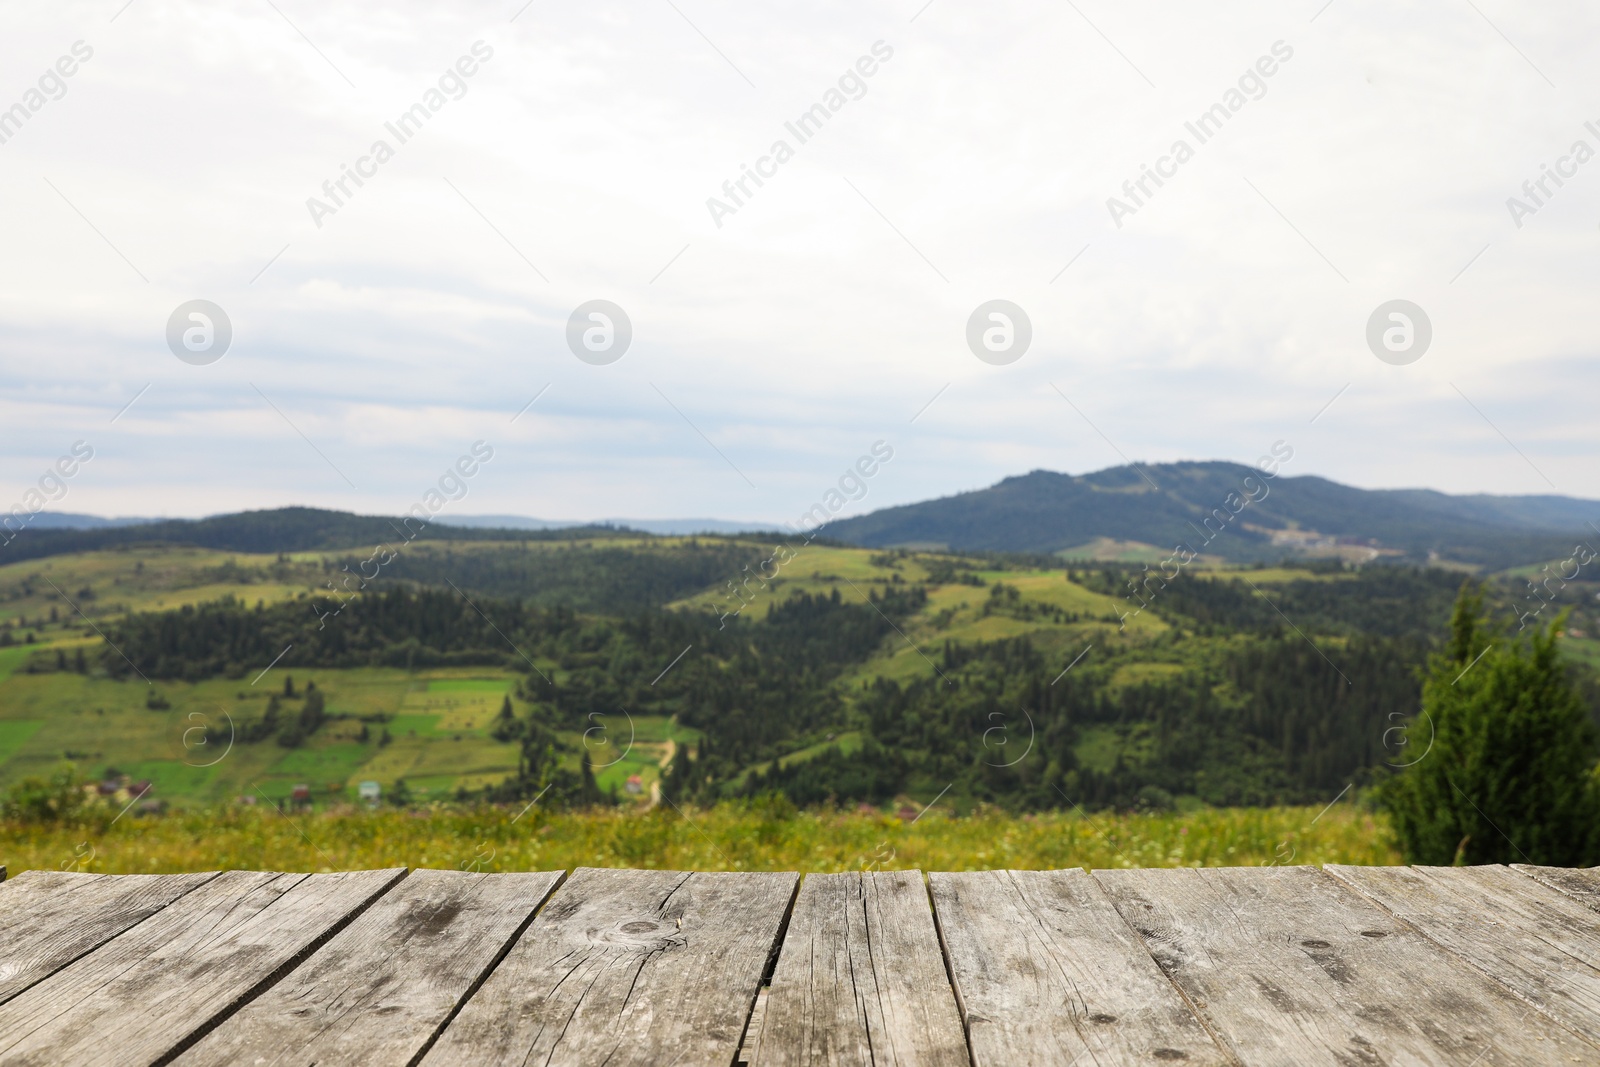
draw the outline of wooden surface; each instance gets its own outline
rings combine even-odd
[[[812,875],[804,881],[790,919],[751,1062],[760,1067],[812,1064],[877,1066],[913,1064],[963,1067],[970,1063],[962,1023],[949,982],[927,891],[920,871]]]
[[[1329,866],[1328,871],[1362,892],[1382,907],[1459,958],[1466,961],[1545,1014],[1568,1024],[1585,1038],[1600,1046],[1600,932],[1591,920],[1596,916],[1587,907],[1547,885],[1504,867],[1450,868],[1366,868]]]
[[[1044,872],[1001,871],[930,875],[930,882],[950,960],[951,976],[969,1026],[973,1058],[980,1067],[1028,1062],[1145,1063],[1228,1064],[1228,1060],[1095,880],[1081,869]]]
[[[1400,1063],[1463,1067],[1494,1055],[1516,1063],[1556,1063],[1600,1053],[1529,1011],[1512,994],[1329,876],[1309,867],[1097,871],[1095,875],[1171,981],[1184,993],[1212,1030],[1242,1062],[1340,1066],[1356,1063]]]
[[[252,1050],[271,1048],[286,1061],[319,1065],[407,1065],[420,1053],[491,970],[560,880],[560,873],[489,875],[447,871],[416,871],[370,907],[301,966],[222,1023],[175,1062],[190,1067],[247,1063]]]
[[[559,1064],[726,1066],[733,1061],[798,881],[794,874],[741,874],[579,869],[563,886],[422,1061],[426,1065]]]
[[[0,1064],[478,1065],[966,1065],[1415,1065],[1600,1064],[1600,873],[1520,866],[1464,868],[1290,868],[938,873],[763,874],[601,870],[516,874],[397,870],[316,875],[236,872],[167,876],[104,876],[31,870],[0,885]]]
[[[132,929],[0,1006],[0,1063],[102,1065],[155,1062],[258,993],[404,872],[375,871],[317,875],[234,872],[220,874]]]
[[[1574,869],[1512,864],[1512,868],[1579,901],[1594,910],[1600,911],[1600,872],[1595,869]]]
[[[158,876],[146,875],[114,876],[32,870],[0,885],[0,1004],[139,923],[216,875],[211,873]]]

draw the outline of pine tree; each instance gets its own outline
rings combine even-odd
[[[509,695],[504,697],[502,705],[491,728],[491,737],[498,741],[507,742],[516,740],[521,734],[521,727],[516,719],[514,709]]]
[[[1600,796],[1594,776],[1596,737],[1585,706],[1567,676],[1555,642],[1566,615],[1522,638],[1487,623],[1481,588],[1468,581],[1458,595],[1445,648],[1431,658],[1419,715],[1407,725],[1407,766],[1381,790],[1408,862],[1437,865],[1519,862],[1579,867],[1595,862],[1600,839]]]
[[[599,801],[600,793],[593,772],[593,765],[589,754],[586,750],[582,755],[580,768],[581,776],[581,801],[585,804],[591,805]]]

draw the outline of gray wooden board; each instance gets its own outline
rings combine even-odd
[[[801,886],[776,964],[753,1063],[760,1067],[811,1064],[842,1065],[926,1065],[964,1067],[969,1063],[964,1030],[949,982],[926,888],[920,870],[810,875]]]
[[[758,992],[735,1062],[737,1067],[751,1064],[759,1041],[765,1017],[765,1006],[770,994],[770,987],[763,986]]]
[[[132,875],[116,876],[29,869],[0,887],[0,1004],[139,923],[193,889],[216,876],[216,872],[169,875]]]
[[[227,871],[193,890],[157,914],[0,1006],[0,1062],[9,1065],[73,1064],[78,1067],[160,1063],[300,959],[405,872],[399,869],[314,875]]]
[[[473,874],[456,871],[418,870],[387,892],[300,966],[220,1024],[174,1062],[189,1067],[251,1063],[257,1057],[325,1066],[409,1064],[490,969],[563,877],[564,872]]]
[[[1168,976],[1182,990],[1210,1028],[1243,1063],[1345,1066],[1353,1064],[1480,1065],[1594,1063],[1600,1052],[1534,1011],[1506,990],[1331,877],[1307,866],[1165,870],[1096,871],[1095,875]]]
[[[1329,865],[1326,872],[1345,881],[1446,949],[1459,956],[1599,1047],[1600,1043],[1600,916],[1572,898],[1504,866],[1457,868],[1358,867]]]
[[[996,871],[932,874],[929,880],[954,984],[966,1021],[974,1060],[978,1066],[1083,1062],[1099,1065],[1186,1063],[1197,1066],[1231,1063],[1159,968],[1098,883],[1081,869],[1049,871]]]
[[[429,1065],[494,1064],[712,1065],[731,1065],[796,886],[796,874],[697,873],[579,868],[561,888],[447,1028],[422,1062]]]
[[[1593,910],[1600,911],[1600,870],[1593,868],[1564,868],[1519,864],[1511,864],[1512,868],[1520,873],[1557,890],[1577,900]]]

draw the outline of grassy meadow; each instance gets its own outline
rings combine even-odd
[[[984,809],[964,817],[931,809],[918,818],[915,811],[797,811],[781,803],[722,804],[710,809],[551,813],[540,809],[436,806],[430,810],[341,810],[284,815],[270,809],[231,807],[116,819],[111,807],[84,825],[0,826],[0,861],[14,874],[33,868],[129,873],[240,869],[321,871],[399,866],[490,871],[551,870],[587,866],[712,870],[828,872],[903,869],[944,870],[1213,866],[1324,863],[1391,864],[1400,862],[1381,819],[1347,801],[1320,813],[1316,808],[1202,810],[1179,815],[1052,813],[1018,817]]]
[[[95,777],[110,771],[152,784],[150,798],[181,804],[221,804],[245,795],[275,801],[288,797],[296,785],[308,785],[318,805],[355,800],[359,781],[375,780],[386,793],[401,779],[418,800],[445,798],[500,782],[515,772],[520,746],[495,740],[490,733],[494,718],[515,687],[517,674],[482,668],[448,668],[411,672],[395,668],[274,672],[254,687],[246,680],[212,679],[196,683],[158,682],[153,686],[73,673],[14,674],[0,682],[0,787],[25,775],[45,776],[64,761]],[[600,717],[588,732],[558,731],[576,768],[577,753],[588,751],[601,790],[623,793],[630,775],[640,778],[641,796],[647,795],[676,744],[697,740],[698,734],[662,716]],[[233,740],[263,716],[268,698],[282,694],[284,678],[292,677],[301,700],[308,681],[322,689],[331,719],[299,748],[285,749],[270,738],[249,744]],[[526,706],[512,699],[519,715]],[[291,713],[296,701],[283,701]]]

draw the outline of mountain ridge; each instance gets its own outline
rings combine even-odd
[[[1122,465],[1080,475],[1041,470],[1006,477],[986,488],[884,509],[830,523],[824,528],[829,537],[868,548],[939,544],[954,550],[1055,554],[1101,539],[1143,543],[1164,549],[1181,544],[1234,562],[1292,554],[1296,531],[1362,542],[1383,553],[1418,560],[1447,559],[1480,566],[1499,567],[1549,558],[1571,547],[1569,538],[1595,534],[1600,502],[1562,496],[1454,495],[1427,489],[1366,490],[1314,475],[1267,474],[1259,468],[1223,461],[1186,461],[1166,464]],[[1220,509],[1231,519],[1205,524]],[[1253,497],[1235,511],[1230,500]]]
[[[817,531],[833,540],[864,547],[939,546],[956,551],[1059,554],[1098,542],[1131,543],[1165,550],[1180,545],[1225,561],[1250,562],[1353,545],[1407,562],[1447,560],[1492,569],[1558,558],[1572,549],[1573,539],[1600,536],[1600,502],[1557,495],[1453,495],[1430,489],[1360,489],[1315,474],[1290,475],[1226,461],[1187,461],[1163,464],[1123,465],[1077,475],[1040,469],[1004,478],[989,486],[828,522]],[[290,552],[420,540],[543,540],[697,534],[726,537],[772,531],[761,524],[708,519],[618,520],[565,525],[513,515],[438,517],[423,528],[394,519],[299,506],[224,514],[201,519],[97,520],[95,525],[67,528],[59,515],[13,532],[0,548],[0,564],[148,541],[166,541],[228,551]]]

